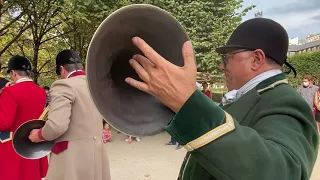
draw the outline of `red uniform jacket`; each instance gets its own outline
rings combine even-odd
[[[18,127],[26,121],[39,118],[43,111],[46,101],[46,94],[44,90],[31,81],[24,81],[26,82],[21,82],[3,89],[0,98],[0,161],[0,179],[7,180],[41,180],[41,178],[45,177],[48,169],[48,161],[47,157],[36,160],[30,160],[22,158],[14,151],[11,138]]]

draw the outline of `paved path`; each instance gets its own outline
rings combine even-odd
[[[107,144],[108,148],[109,159],[111,168],[112,180],[176,180],[179,172],[180,166],[184,157],[186,150],[185,149],[175,150],[175,146],[165,146],[164,144],[168,142],[171,139],[167,133],[162,133],[154,137],[150,137],[142,138],[140,142],[132,142],[132,144],[128,144],[124,141],[126,137],[121,134],[114,133],[114,141]],[[310,180],[320,180],[320,157],[316,164],[313,176]]]
[[[165,146],[165,144],[171,139],[166,133],[162,133],[158,135],[153,137],[149,137],[141,138],[140,142],[133,141],[131,144],[125,143],[126,136],[121,134],[113,133],[114,137],[112,143],[107,143],[108,149],[109,160],[111,169],[112,180],[175,180],[178,175],[179,169],[183,159],[186,152],[183,148],[179,150],[175,150],[175,146]]]
[[[130,144],[125,142],[126,136],[113,132],[113,142],[107,143],[110,166],[111,166],[111,172],[112,180],[176,180],[179,172],[180,166],[184,157],[186,150],[185,149],[175,150],[175,146],[165,146],[164,144],[168,142],[171,139],[167,133],[162,133],[154,137],[150,137],[142,138],[140,142],[135,141]],[[320,156],[316,163],[312,177],[310,180],[320,180]]]
[[[320,180],[320,152],[319,150],[318,157],[317,161],[313,170],[313,172],[312,176],[310,180]]]

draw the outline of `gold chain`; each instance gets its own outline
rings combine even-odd
[[[49,105],[48,105],[43,112],[39,118],[39,120],[43,120],[46,121],[48,116],[49,109]]]

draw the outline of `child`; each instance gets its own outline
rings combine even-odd
[[[103,132],[103,141],[105,144],[108,140],[110,142],[112,134],[110,128],[109,124],[107,124],[104,120],[103,125],[104,125]]]
[[[132,142],[132,137],[134,136],[128,136],[128,137],[125,141],[125,142],[130,143]],[[140,138],[139,137],[135,137],[136,141],[139,142],[140,142]]]

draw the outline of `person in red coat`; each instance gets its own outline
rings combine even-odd
[[[17,55],[9,59],[7,73],[10,73],[13,83],[8,83],[1,93],[0,98],[0,172],[0,180],[40,180],[46,176],[48,165],[48,161],[47,157],[33,160],[25,159],[18,155],[13,148],[12,139],[14,133],[19,126],[29,120],[38,119],[42,114],[46,101],[46,94],[44,90],[33,82],[29,77],[31,68],[31,64],[27,58]]]
[[[212,98],[212,94],[208,87],[208,85],[205,81],[204,83],[202,83],[203,88],[202,92],[207,95],[211,100]]]

